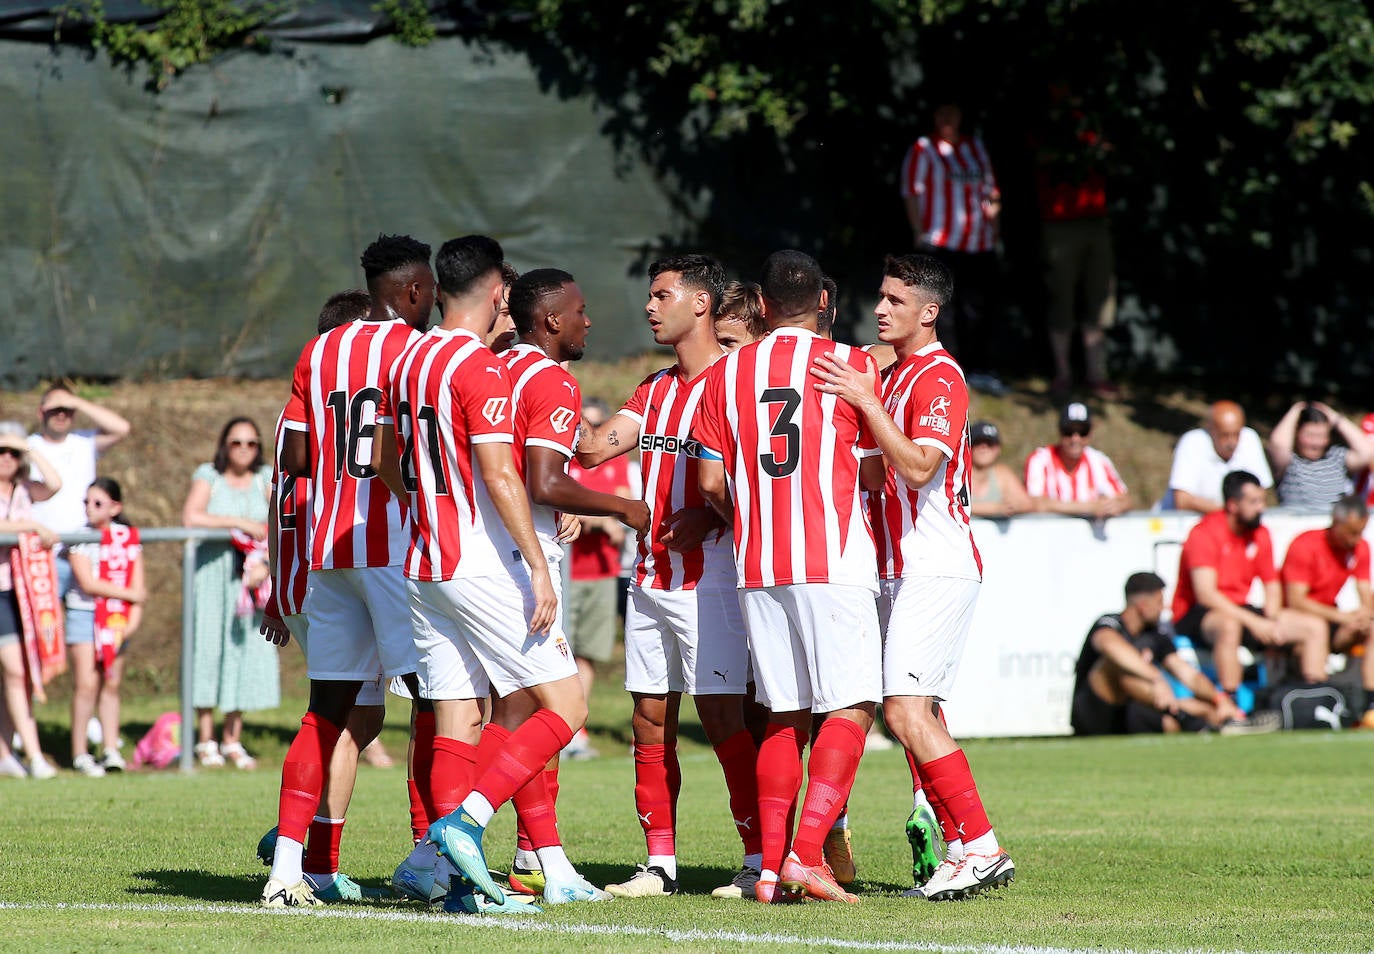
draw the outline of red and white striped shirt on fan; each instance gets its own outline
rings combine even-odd
[[[629,417],[639,425],[640,461],[645,501],[650,511],[649,531],[638,540],[638,558],[632,582],[647,589],[675,590],[695,588],[705,576],[730,578],[731,560],[729,537],[724,530],[709,535],[701,548],[683,553],[670,550],[660,542],[665,518],[683,509],[709,507],[698,487],[698,461],[701,448],[692,435],[699,404],[709,371],[703,372],[691,381],[686,380],[679,365],[649,374],[617,413]]]
[[[937,341],[912,355],[888,376],[884,392],[885,408],[906,436],[919,446],[937,448],[946,458],[928,483],[915,490],[890,468],[883,493],[869,496],[880,578],[889,579],[919,576],[982,580],[982,562],[970,529],[967,481],[971,467],[968,431],[968,390],[960,367]]]
[[[580,419],[581,397],[578,383],[569,372],[534,345],[518,343],[499,356],[506,364],[512,384],[513,427],[517,467],[523,480],[526,475],[526,451],[531,445],[549,448],[559,453],[567,460],[571,460]],[[530,502],[535,529],[546,555],[555,560],[562,557],[562,548],[556,539],[558,528],[558,514],[555,508]],[[493,534],[504,534],[509,541],[504,550],[515,546],[500,522],[492,530]]]
[[[860,492],[860,458],[879,454],[873,437],[852,405],[816,390],[808,369],[819,354],[832,352],[855,368],[876,374],[876,361],[863,350],[827,340],[806,329],[784,328],[719,360],[710,370],[694,434],[705,450],[719,454],[732,481],[736,569],[740,586],[750,588],[807,583],[850,584],[877,590],[874,542]]]
[[[1027,459],[1025,471],[1025,483],[1030,496],[1062,501],[1085,502],[1123,495],[1128,490],[1111,461],[1105,454],[1090,447],[1085,448],[1077,466],[1071,471],[1067,469],[1057,447],[1050,445],[1036,449]]]
[[[510,379],[505,365],[471,331],[434,328],[425,333],[395,366],[385,389],[379,422],[394,424],[412,523],[404,574],[410,579],[432,581],[499,575],[521,555],[500,552],[490,532],[493,525],[503,526],[474,461],[474,446],[485,442],[513,443]]]
[[[962,137],[955,143],[923,135],[912,145],[903,163],[900,186],[903,197],[915,195],[921,198],[921,240],[932,246],[958,252],[977,253],[994,251],[996,238],[993,222],[985,215],[984,204],[997,190],[993,168],[982,141],[975,137]]]
[[[392,365],[421,334],[400,319],[382,322],[362,320],[348,323],[319,336],[305,346],[296,366],[291,395],[284,412],[284,427],[307,433],[312,468],[310,569],[340,569],[400,565],[408,539],[405,518],[399,503],[370,466],[373,430],[382,393],[381,384]]]
[[[276,514],[277,556],[272,588],[282,617],[302,614],[308,578],[309,554],[309,525],[310,503],[308,478],[297,478],[282,471],[279,464],[286,433],[284,413],[278,420],[275,432],[275,452],[272,474]]]

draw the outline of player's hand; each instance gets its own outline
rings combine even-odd
[[[265,612],[260,627],[260,632],[267,641],[279,647],[286,646],[290,640],[290,632],[282,620],[275,615]]]
[[[650,521],[650,513],[647,503],[641,500],[631,500],[621,521],[641,536],[648,532]]]
[[[557,610],[557,599],[550,575],[546,564],[533,567],[531,574],[531,587],[535,601],[535,605],[529,621],[529,631],[531,635],[547,634],[556,620]]]
[[[558,535],[553,538],[560,543],[571,543],[582,535],[583,528],[582,523],[582,518],[572,513],[560,513],[558,515]]]
[[[713,510],[709,508],[685,508],[669,515],[663,522],[659,541],[670,550],[677,552],[687,552],[699,548],[710,533],[721,530],[720,520]]]
[[[265,540],[267,537],[267,527],[266,523],[245,519],[238,522],[237,529],[247,534],[254,540]]]
[[[1258,641],[1266,645],[1280,645],[1277,622],[1266,617],[1258,617],[1246,626]]]
[[[834,394],[857,408],[868,402],[876,401],[877,385],[877,375],[869,371],[860,371],[840,359],[831,351],[817,356],[808,372],[819,380],[813,383],[813,388],[823,393]]]
[[[1152,693],[1152,699],[1153,705],[1158,711],[1171,713],[1177,711],[1177,701],[1170,685],[1164,679],[1159,679],[1154,682]]]

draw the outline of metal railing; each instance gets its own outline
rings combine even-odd
[[[198,546],[201,541],[229,542],[231,531],[224,529],[169,527],[147,528],[139,527],[140,543],[183,542],[182,574],[182,630],[179,690],[181,715],[181,741],[179,767],[182,772],[192,772],[194,768],[195,715],[192,700],[194,649],[194,576]],[[102,535],[93,530],[58,535],[63,544],[99,543]],[[0,547],[18,543],[17,535],[0,533]]]

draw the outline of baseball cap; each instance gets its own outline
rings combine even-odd
[[[1001,444],[1000,431],[996,425],[988,421],[977,421],[970,426],[970,444],[983,443]]]
[[[1087,405],[1080,402],[1072,402],[1064,407],[1059,420],[1059,427],[1061,431],[1078,425],[1083,425],[1091,429],[1092,425],[1091,413]]]
[[[5,436],[10,435],[22,438],[27,438],[27,430],[23,424],[14,420],[4,420],[0,422],[0,436]]]

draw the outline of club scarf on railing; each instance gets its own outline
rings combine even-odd
[[[38,533],[21,533],[11,555],[14,588],[20,612],[25,641],[25,659],[30,671],[29,685],[32,696],[40,702],[47,701],[43,686],[66,670],[64,620],[53,552],[44,547]]]
[[[135,568],[141,556],[138,528],[118,523],[112,523],[102,531],[98,579],[117,587],[128,588],[133,581]],[[129,625],[130,604],[125,600],[109,597],[96,597],[94,613],[95,651],[103,672],[108,673],[116,658]]]

